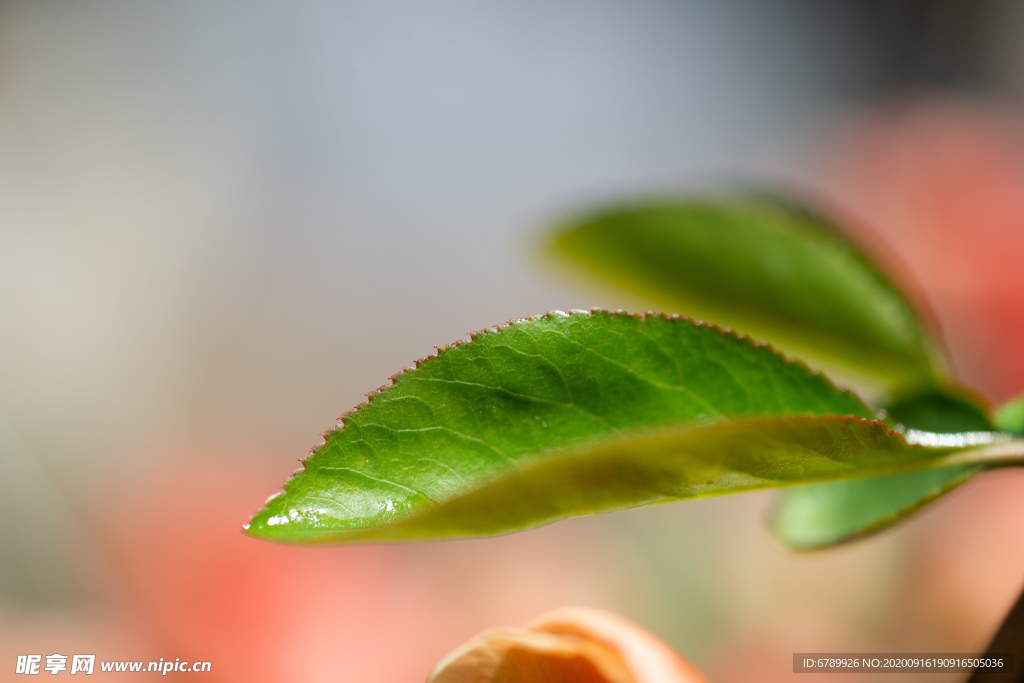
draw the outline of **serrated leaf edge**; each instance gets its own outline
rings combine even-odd
[[[306,462],[325,446],[330,435],[345,428],[348,417],[386,394],[403,375],[418,369],[425,363],[432,362],[451,349],[474,342],[479,336],[495,333],[518,324],[557,316],[562,317],[604,315],[645,320],[650,317],[657,317],[669,321],[679,321],[699,327],[705,327],[748,343],[754,348],[765,348],[788,364],[796,364],[812,376],[820,378],[829,387],[840,393],[852,396],[863,405],[868,406],[859,396],[848,387],[835,383],[820,370],[812,369],[801,359],[787,355],[768,342],[756,339],[744,333],[706,321],[699,320],[680,314],[669,314],[658,311],[630,312],[620,309],[612,311],[598,307],[585,309],[552,310],[545,313],[506,321],[467,334],[467,338],[459,339],[447,344],[433,347],[437,352],[415,360],[412,366],[405,367],[390,376],[387,383],[365,394],[366,400],[361,402],[338,417],[334,426],[320,434],[322,440],[314,445],[300,461],[300,465],[283,483],[280,489],[267,498],[263,505],[242,526],[243,531],[248,531],[253,520],[271,501],[288,492],[290,486],[306,469]]]

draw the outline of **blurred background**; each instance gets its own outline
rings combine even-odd
[[[245,538],[239,528],[340,414],[402,367],[474,329],[552,309],[637,307],[637,302],[569,280],[538,256],[538,235],[571,210],[640,194],[754,180],[795,188],[848,219],[851,230],[935,311],[961,380],[995,403],[1024,389],[1024,4],[1009,1],[856,0],[470,2],[58,1],[0,1],[0,518],[0,680],[12,675],[16,654],[96,654],[99,660],[211,660],[207,681],[421,681],[441,656],[489,625],[518,625],[553,607],[575,603],[615,610],[657,633],[717,681],[789,681],[794,652],[981,652],[1024,583],[1024,548],[1015,542],[1024,519],[1024,475],[1010,471],[985,475],[912,521],[877,539],[816,555],[795,555],[773,543],[762,521],[771,496],[742,495],[575,520],[500,539],[387,547],[289,548]]]

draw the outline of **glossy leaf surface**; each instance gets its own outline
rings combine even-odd
[[[777,537],[792,548],[806,550],[822,548],[877,532],[902,519],[983,471],[985,466],[974,464],[893,475],[884,477],[851,480],[791,488],[780,492],[772,516],[772,528]],[[941,434],[978,433],[994,430],[983,409],[969,396],[934,390],[901,400],[887,407],[888,423],[912,429]]]
[[[357,531],[385,527],[531,466],[555,453],[654,429],[687,427],[729,419],[772,416],[853,415],[871,418],[871,412],[855,396],[832,386],[827,379],[783,357],[769,347],[704,324],[677,317],[637,316],[596,311],[551,314],[476,333],[470,341],[449,346],[392,378],[394,384],[371,396],[368,402],[342,417],[343,426],[325,435],[326,441],[304,463],[304,468],[285,484],[285,491],[253,518],[249,533],[281,540],[340,540]],[[425,529],[414,537],[431,537]]]
[[[891,473],[943,464],[957,449],[908,446],[855,397],[767,347],[719,329],[677,317],[637,316],[596,311],[550,314],[478,333],[470,341],[450,346],[394,377],[393,383],[350,412],[278,495],[250,521],[249,533],[274,540],[305,543],[387,541],[491,535],[529,528],[567,517],[672,500],[805,482]]]
[[[624,206],[585,217],[558,232],[553,244],[556,252],[611,282],[649,298],[672,310],[745,332],[796,351],[836,361],[901,387],[930,384],[936,348],[921,320],[898,289],[861,251],[824,220],[809,212],[766,197],[746,195],[707,199],[666,198]]]

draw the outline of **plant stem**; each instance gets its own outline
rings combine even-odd
[[[1022,592],[993,639],[986,653],[991,655],[1012,653],[1014,660],[1014,673],[998,673],[988,669],[976,669],[966,683],[1024,683],[1024,661],[1021,655],[1024,651],[1024,592]]]

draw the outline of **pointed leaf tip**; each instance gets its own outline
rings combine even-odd
[[[387,527],[568,450],[658,430],[757,416],[846,415],[871,416],[871,411],[852,394],[835,388],[826,378],[745,337],[677,316],[616,313],[600,310],[551,314],[511,322],[422,360],[417,367],[399,373],[366,402],[341,417],[340,426],[324,435],[325,442],[303,461],[303,466],[252,520],[249,533],[271,539],[300,542],[338,541]],[[430,529],[420,529],[409,538],[431,538]]]

